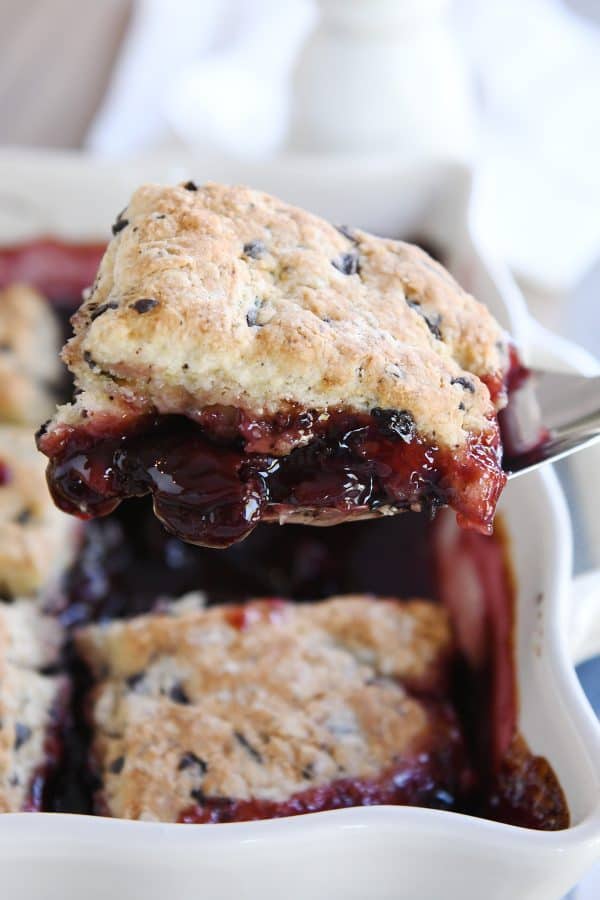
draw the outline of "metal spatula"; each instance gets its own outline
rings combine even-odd
[[[547,462],[555,461],[600,440],[600,376],[593,377],[533,370],[518,389],[512,392],[509,407],[500,414],[504,448],[503,466],[510,478],[532,470]]]

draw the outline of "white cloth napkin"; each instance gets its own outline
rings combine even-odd
[[[483,3],[478,0],[455,0],[451,25],[472,69],[479,114],[479,190],[476,198],[478,219],[515,270],[557,292],[571,289],[600,252],[600,27],[574,13],[560,0],[504,0],[500,3]],[[93,152],[113,157],[185,145],[202,154],[217,151],[253,158],[274,154],[282,145],[288,122],[290,72],[316,15],[314,0],[202,0],[139,0],[109,92],[88,136],[87,145]]]
[[[480,192],[477,198],[481,220],[508,262],[518,272],[551,289],[563,292],[570,290],[600,254],[600,25],[576,15],[560,0],[504,0],[500,3],[481,3],[476,0],[458,0],[455,20],[457,33],[475,74],[481,112]]]
[[[289,74],[316,15],[312,0],[204,0],[137,0],[129,31],[109,91],[85,142],[92,152],[111,157],[162,149],[166,146],[185,145],[205,154],[219,149],[238,156],[253,157],[271,155],[282,143],[286,132],[289,104]]]

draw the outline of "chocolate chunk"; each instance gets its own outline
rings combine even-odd
[[[252,308],[247,312],[246,317],[246,322],[249,327],[261,327],[257,320],[258,314],[262,304],[262,302],[259,298],[255,298],[254,304]]]
[[[441,314],[437,314],[434,316],[426,314],[423,314],[423,317],[430,331],[437,340],[442,340],[442,334],[439,326],[442,319]]]
[[[430,331],[437,340],[442,340],[442,336],[440,326],[442,319],[441,314],[428,314],[422,310],[421,305],[418,301],[407,300],[407,305],[421,316],[425,321]]]
[[[371,414],[377,422],[380,429],[383,434],[391,437],[398,437],[410,444],[416,433],[416,428],[414,420],[411,414],[405,410],[400,411],[376,407],[371,410]]]
[[[103,304],[102,304],[95,309],[90,316],[90,320],[93,321],[110,309],[118,309],[118,302],[108,302]]]
[[[234,731],[234,735],[239,744],[242,746],[255,762],[259,764],[263,764],[263,759],[262,755],[247,739],[240,731]]]
[[[257,239],[244,244],[243,249],[244,255],[257,260],[261,258],[266,253],[266,248],[263,242]]]
[[[191,191],[196,191],[199,189],[198,188],[194,181],[190,180],[183,185],[183,186],[186,190]]]
[[[332,260],[332,265],[343,274],[348,275],[354,275],[360,272],[359,256],[356,252],[343,253],[336,260]]]
[[[33,515],[33,511],[29,508],[25,507],[14,517],[14,522],[20,525],[24,525],[32,519]]]
[[[123,213],[127,210],[124,208],[118,215],[116,220],[112,227],[112,234],[116,235],[129,224],[129,220],[123,217]]]
[[[156,299],[148,298],[141,298],[130,304],[130,308],[134,309],[138,314],[142,314],[146,313],[150,311],[160,304]]]
[[[204,794],[201,789],[197,788],[190,791],[190,796],[200,805],[204,805],[206,798]]]
[[[127,686],[131,689],[135,689],[139,683],[143,680],[145,676],[145,672],[141,672],[135,673],[128,677],[127,676],[126,682]]]
[[[177,703],[184,705],[187,705],[191,702],[181,683],[177,683],[170,689],[169,694],[170,699]]]
[[[15,731],[14,748],[16,752],[30,739],[32,732],[28,725],[17,722],[15,726]]]
[[[451,385],[459,385],[469,392],[475,393],[475,386],[473,382],[466,378],[461,376],[461,377],[454,378],[450,381]]]
[[[340,233],[354,244],[358,243],[358,239],[350,227],[343,224],[339,224],[334,226]]]
[[[51,419],[48,419],[39,427],[35,434],[35,440],[38,441],[47,433],[49,426],[51,422]]]
[[[192,751],[188,751],[182,755],[178,765],[178,771],[182,771],[192,767],[197,767],[203,775],[208,771],[208,764],[203,759],[199,757]]]
[[[124,766],[125,761],[125,757],[121,755],[113,760],[108,766],[109,771],[114,774],[120,774]]]
[[[97,367],[97,364],[93,358],[90,351],[83,351],[83,359],[92,370]]]

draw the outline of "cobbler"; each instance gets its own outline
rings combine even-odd
[[[172,533],[192,543],[223,548],[247,536],[260,520],[333,525],[345,520],[451,505],[463,524],[489,533],[498,497],[504,484],[497,413],[506,401],[504,384],[509,365],[508,338],[486,309],[462,289],[442,267],[416,246],[333,225],[268,195],[245,188],[188,183],[175,187],[148,185],[138,189],[113,226],[113,235],[94,283],[73,320],[75,333],[62,354],[75,378],[76,396],[39,432],[38,446],[50,459],[48,479],[56,504],[63,510],[87,518],[110,513],[124,498],[151,493],[156,515]]]

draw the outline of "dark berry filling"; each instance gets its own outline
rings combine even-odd
[[[490,781],[487,796],[487,803],[483,813],[487,818],[523,827],[547,830],[559,830],[569,827],[569,814],[564,794],[553,770],[545,758],[532,754],[522,737],[516,733]]]
[[[432,705],[432,727],[429,737],[429,747],[406,758],[398,759],[391,768],[376,777],[342,777],[330,783],[306,788],[283,801],[277,801],[255,798],[245,800],[204,795],[201,790],[192,790],[192,798],[195,802],[181,812],[180,821],[184,823],[222,823],[284,817],[356,806],[386,805],[407,805],[449,810],[463,809],[476,781],[476,776],[468,762],[459,726],[449,704]],[[312,778],[312,771],[306,770],[306,779]]]
[[[213,407],[203,411],[194,422],[182,416],[145,417],[129,424],[96,419],[92,426],[64,429],[39,435],[39,448],[49,456],[48,481],[56,504],[65,511],[88,518],[109,514],[125,498],[152,493],[156,515],[170,531],[190,543],[224,548],[246,537],[260,521],[281,520],[297,512],[333,523],[379,510],[385,512],[424,508],[433,512],[441,505],[453,506],[461,523],[486,533],[490,531],[497,500],[505,481],[496,426],[453,453],[419,437],[409,412],[375,409],[369,415],[336,410],[324,417],[308,412],[269,419],[253,419],[238,409]]]
[[[27,796],[22,812],[34,812],[44,810],[48,805],[48,793],[52,793],[54,777],[63,757],[63,733],[68,717],[68,706],[70,699],[70,692],[66,682],[61,687],[57,700],[52,709],[49,723],[44,738],[44,758],[42,763],[34,770],[28,787]],[[15,738],[15,751],[31,738],[31,730],[26,726],[17,722]]]

